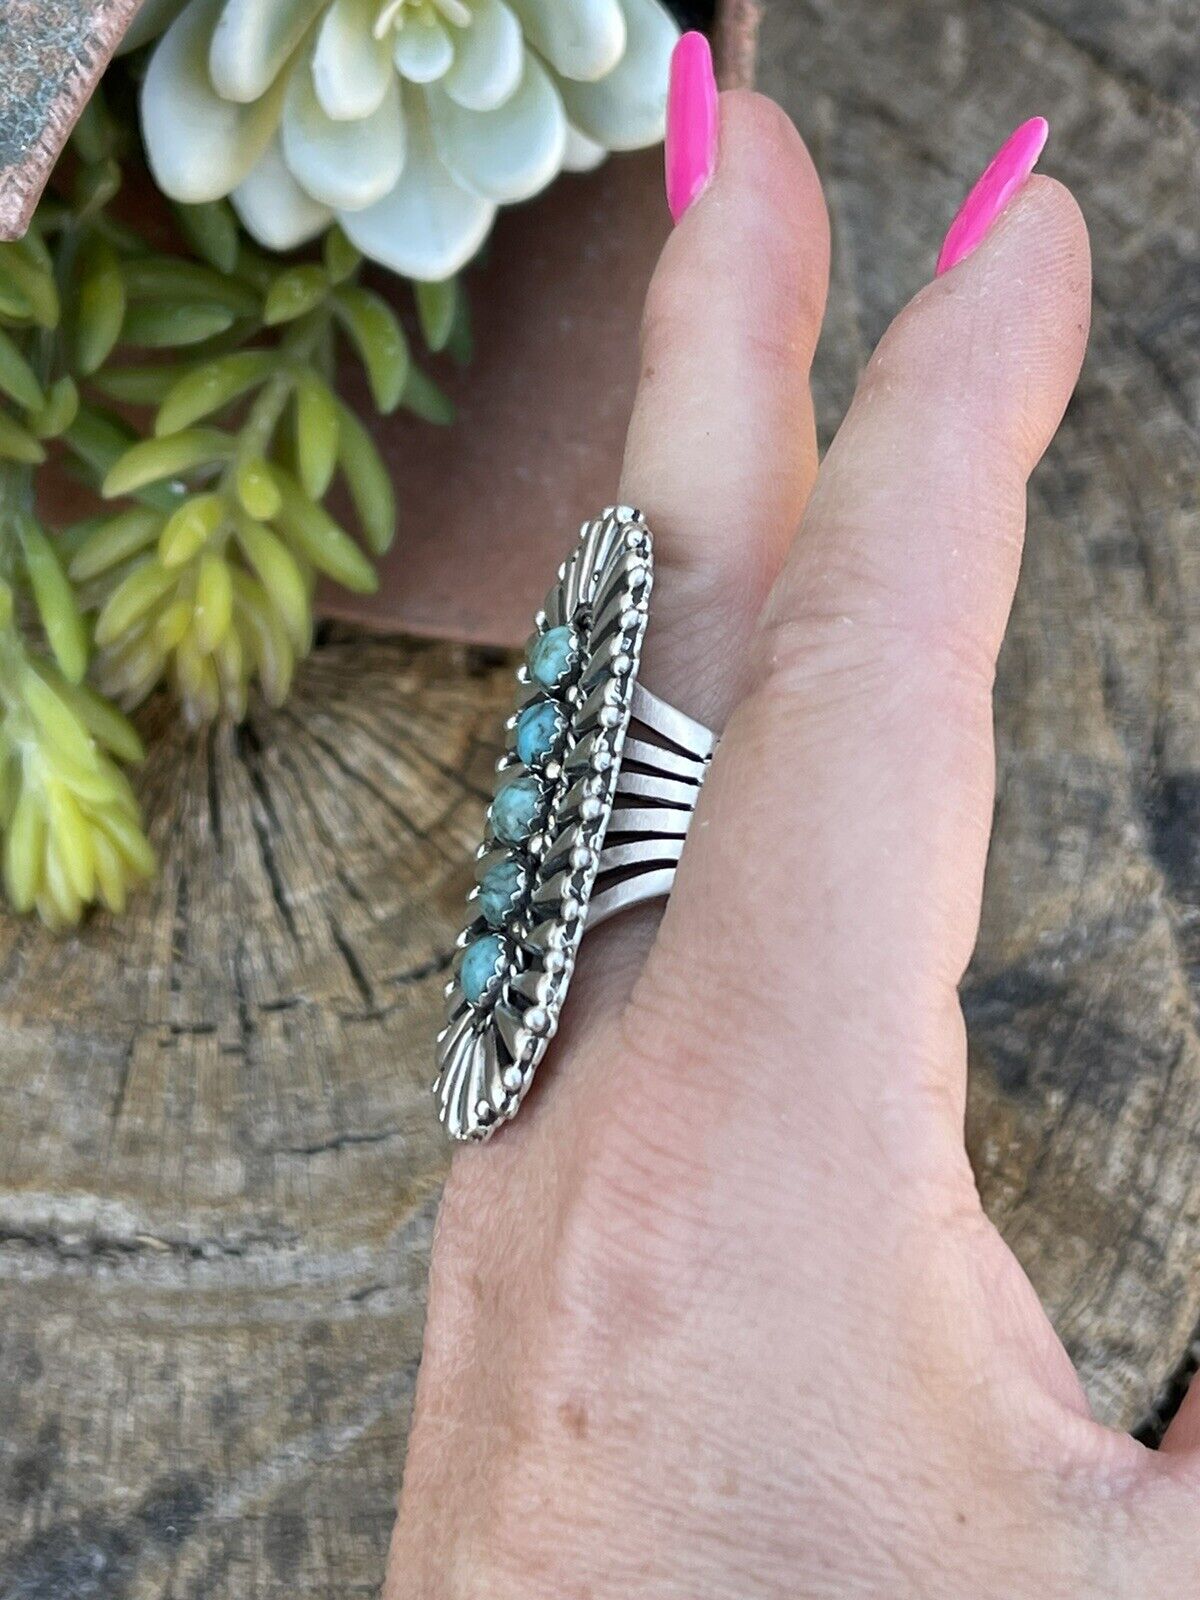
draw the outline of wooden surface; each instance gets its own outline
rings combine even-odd
[[[27,923],[0,922],[0,1591],[5,1600],[369,1596],[379,1579],[420,1337],[426,1250],[446,1148],[427,1093],[451,927],[460,921],[496,726],[512,693],[509,671],[469,671],[452,647],[353,643],[327,647],[309,664],[286,711],[192,744],[152,716],[155,747],[142,784],[166,867],[153,893],[125,923],[98,918],[79,938],[56,944]]]
[[[0,921],[0,1600],[360,1600],[380,1581],[419,1342],[424,1262],[444,1156],[424,1094],[443,957],[457,921],[506,676],[442,648],[344,638],[317,653],[287,711],[192,746],[163,729],[141,785],[166,862],[160,885],[121,926],[100,918],[68,944]],[[836,274],[816,385],[827,436],[881,327],[929,273],[944,224],[987,154],[1022,116],[1045,110],[1054,126],[1044,166],[1074,185],[1093,226],[1098,288],[1093,346],[1077,400],[1032,492],[1028,560],[999,682],[1000,796],[981,947],[965,993],[972,1034],[971,1142],[987,1203],[1035,1278],[1104,1418],[1146,1425],[1200,1325],[1200,1054],[1195,1017],[1200,968],[1200,579],[1196,505],[1200,303],[1196,300],[1197,48],[1191,0],[929,4],[920,0],[772,0],[762,35],[762,77],[803,126],[829,184]]]

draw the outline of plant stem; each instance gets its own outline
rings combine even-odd
[[[25,662],[25,648],[13,606],[12,586],[16,568],[19,543],[17,529],[18,520],[31,512],[33,500],[32,473],[30,468],[18,463],[0,462],[0,580],[5,590],[0,618],[0,693],[7,719],[15,717],[23,721],[26,715],[20,690],[21,672]]]
[[[33,475],[32,468],[21,463],[0,461],[0,580],[12,585],[16,572],[18,543],[17,524],[21,516],[32,514],[34,502]],[[10,618],[8,627],[14,626]]]

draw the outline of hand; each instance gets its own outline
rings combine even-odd
[[[423,1364],[387,1594],[394,1600],[634,1600],[748,1600],[752,1597],[1089,1600],[1116,1595],[1192,1596],[1200,1582],[1200,1403],[1186,1404],[1157,1455],[1092,1421],[1074,1372],[1021,1269],[983,1214],[963,1148],[965,1037],[956,991],[975,940],[993,797],[991,681],[1017,575],[1028,475],[1052,436],[1076,380],[1089,321],[1086,230],[1071,196],[1049,179],[1030,179],[968,257],[921,291],[885,335],[819,472],[807,378],[826,293],[828,230],[817,177],[793,128],[770,102],[741,94],[722,97],[718,172],[669,241],[651,290],[621,498],[642,506],[656,535],[657,579],[643,677],[656,692],[724,731],[665,916],[619,919],[588,938],[561,1032],[522,1115],[491,1144],[456,1156],[437,1233]]]

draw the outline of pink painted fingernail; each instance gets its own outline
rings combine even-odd
[[[1045,145],[1049,130],[1046,119],[1039,116],[1030,119],[1018,127],[999,149],[972,188],[945,236],[937,262],[935,276],[940,276],[977,248],[995,221],[1031,174]]]
[[[681,36],[671,58],[665,140],[665,175],[668,206],[676,224],[709,184],[716,166],[718,121],[718,96],[709,41],[701,33],[693,31]]]

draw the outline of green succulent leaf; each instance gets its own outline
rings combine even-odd
[[[109,752],[128,764],[139,764],[145,757],[144,746],[133,724],[107,700],[87,685],[52,681],[52,685],[95,740]]]
[[[148,349],[181,348],[203,343],[229,330],[236,320],[235,313],[226,306],[213,303],[179,300],[130,304],[126,314],[124,330],[126,340],[132,345]]]
[[[425,421],[440,425],[447,425],[453,421],[456,415],[454,403],[435,382],[414,365],[408,373],[402,396],[403,406]]]
[[[301,373],[297,382],[295,398],[296,458],[304,490],[313,501],[320,501],[327,492],[337,464],[340,424],[338,401],[324,380],[311,368]]]
[[[8,899],[55,928],[71,926],[93,902],[120,911],[132,887],[156,869],[122,766],[142,758],[142,741],[115,703],[132,707],[166,681],[189,723],[244,715],[255,682],[270,705],[281,705],[313,635],[313,595],[322,576],[362,594],[377,586],[375,560],[395,537],[396,499],[389,470],[364,421],[340,396],[336,379],[342,338],[361,360],[375,407],[388,414],[402,404],[428,421],[450,421],[452,402],[412,361],[401,319],[386,298],[359,282],[364,259],[339,225],[327,228],[318,259],[281,258],[250,240],[228,200],[175,205],[177,254],[137,214],[109,215],[122,180],[119,158],[136,145],[128,125],[96,95],[80,120],[71,149],[24,240],[0,244],[0,465],[10,488],[8,569],[33,603],[15,606],[11,584],[0,580],[0,648],[6,687],[0,710],[0,848]],[[31,511],[49,439],[59,439],[67,470],[117,504],[50,534]],[[463,361],[471,350],[466,298],[458,281],[413,285],[424,346]],[[323,503],[339,475],[356,517],[349,532]],[[226,48],[221,72],[236,74],[245,64]],[[256,113],[256,139],[275,125]],[[37,619],[41,626],[31,643],[21,631]],[[160,92],[156,115],[175,114]]]
[[[447,353],[461,366],[467,366],[472,359],[474,345],[469,298],[460,288],[456,297],[453,323],[445,347]]]
[[[84,375],[94,374],[107,360],[120,336],[126,314],[126,288],[115,251],[104,238],[94,237],[84,246],[79,263],[78,302],[74,330],[74,355],[76,368]]]
[[[217,491],[193,497],[172,514],[163,527],[158,546],[159,559],[166,568],[180,567],[195,557],[208,543],[229,515],[231,508],[226,496]]]
[[[45,397],[42,388],[32,367],[12,337],[0,328],[0,389],[21,407],[28,411],[38,410],[44,403]]]
[[[178,380],[179,374],[174,366],[164,364],[104,368],[90,377],[90,388],[107,398],[126,405],[157,406],[162,402]]]
[[[338,448],[338,464],[350,493],[368,547],[373,554],[380,555],[389,548],[395,535],[396,521],[395,496],[390,475],[368,431],[349,407],[339,403],[340,421]]]
[[[232,275],[237,268],[239,249],[239,229],[231,207],[224,200],[191,205],[178,203],[173,209],[184,238],[198,256],[219,272]]]
[[[413,285],[419,321],[428,347],[435,352],[444,351],[454,331],[458,314],[459,285],[454,278],[439,282],[418,282]]]
[[[323,246],[323,260],[331,283],[339,284],[350,278],[362,263],[362,255],[350,241],[340,226],[334,225],[325,235]]]
[[[120,129],[110,111],[103,91],[98,88],[86,103],[72,132],[71,141],[76,152],[84,163],[90,165],[97,164],[116,154],[120,139]]]
[[[21,323],[32,320],[32,309],[29,302],[13,280],[6,276],[2,263],[0,263],[0,318],[4,318],[12,322]]]
[[[160,436],[176,432],[232,403],[266,380],[277,370],[278,358],[270,351],[250,350],[217,357],[192,368],[176,379],[164,396],[155,423],[155,433]]]
[[[133,442],[135,437],[130,427],[121,419],[101,409],[84,404],[80,406],[77,416],[65,434],[65,442],[98,480],[102,479],[113,464]]]
[[[319,571],[355,592],[372,594],[379,584],[373,565],[349,536],[324,509],[307,496],[298,483],[280,468],[275,468],[275,478],[280,490],[281,506],[276,521],[294,548]]]
[[[38,804],[30,788],[23,787],[17,800],[6,832],[4,854],[4,878],[7,897],[14,910],[20,913],[30,912],[34,907],[44,850],[46,823],[45,812]]]
[[[67,575],[76,583],[87,582],[120,565],[152,544],[159,538],[164,519],[160,512],[148,507],[133,506],[111,517],[98,520],[70,558]]]
[[[266,297],[264,319],[269,327],[296,320],[316,309],[326,297],[330,289],[329,275],[323,267],[313,264],[306,264],[289,269],[279,274],[271,285]]]
[[[42,406],[29,415],[30,425],[36,436],[43,440],[56,438],[65,432],[74,421],[79,409],[79,392],[73,379],[65,374],[55,381],[47,392]]]
[[[198,468],[227,461],[233,454],[234,442],[227,433],[213,428],[192,428],[164,438],[153,438],[136,442],[109,468],[101,489],[105,499],[128,494],[149,484],[179,477]]]
[[[32,230],[23,240],[0,243],[0,290],[7,288],[9,294],[15,294],[28,308],[27,315],[39,325],[49,329],[57,326],[60,315],[60,304],[52,266],[37,235]]]
[[[311,617],[307,586],[301,568],[282,540],[247,514],[237,518],[237,537],[248,561],[277,608],[292,648],[301,653],[308,649],[311,630]]]
[[[110,156],[80,169],[75,182],[73,195],[74,213],[78,218],[87,218],[99,211],[115,197],[121,186],[121,171],[118,163]]]
[[[248,515],[258,521],[268,521],[276,515],[280,507],[280,496],[273,471],[262,457],[251,457],[239,463],[236,475],[236,487],[239,501]]]
[[[175,584],[175,574],[161,565],[152,555],[142,558],[123,578],[100,611],[95,623],[95,641],[98,646],[109,645],[130,632]]]
[[[219,305],[226,308],[236,317],[255,317],[261,309],[259,296],[252,288],[233,277],[202,264],[176,256],[160,255],[134,259],[125,265],[125,279],[130,297],[147,296],[173,302]]]
[[[374,402],[385,415],[396,409],[404,393],[411,365],[406,337],[393,310],[377,293],[355,285],[347,285],[337,289],[332,297],[336,315],[363,362]]]
[[[32,517],[22,517],[17,524],[26,573],[40,618],[53,654],[65,677],[76,684],[82,677],[87,665],[88,648],[86,631],[77,606],[73,589],[53,547],[40,527]]]
[[[35,435],[4,412],[0,410],[0,459],[34,466],[45,460],[45,450]]]

